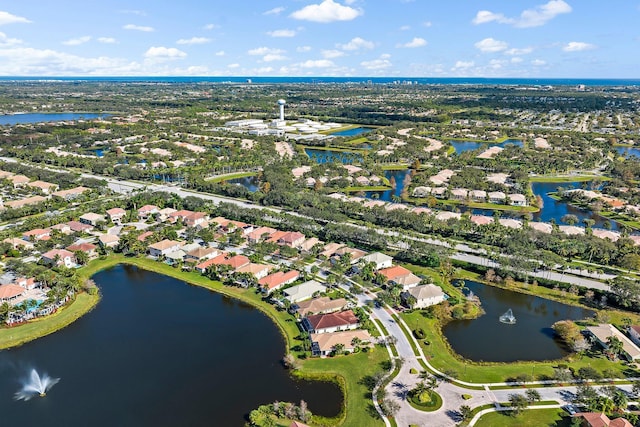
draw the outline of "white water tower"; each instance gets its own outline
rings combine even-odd
[[[286,103],[287,102],[283,99],[279,99],[277,102],[278,106],[279,104],[280,118],[279,116],[280,121],[284,121],[284,106]]]

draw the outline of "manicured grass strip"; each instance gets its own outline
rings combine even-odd
[[[383,164],[385,165],[381,165],[381,169],[384,170],[405,170],[409,168],[409,165],[407,164]]]
[[[342,191],[347,192],[354,192],[379,191],[385,191],[392,190],[392,188],[387,186],[350,186],[343,189],[342,190]]]
[[[258,173],[254,172],[240,172],[238,173],[228,174],[220,176],[215,177],[210,179],[207,179],[207,181],[216,183],[224,181],[226,181],[234,179],[247,177],[254,176]]]
[[[3,328],[0,329],[0,349],[4,349],[21,345],[28,342],[55,332],[67,326],[88,312],[96,305],[100,298],[99,295],[91,295],[87,293],[82,293],[77,295],[75,301],[52,315],[34,320],[19,326]]]
[[[544,409],[526,410],[517,416],[513,416],[508,412],[491,412],[482,416],[475,425],[477,427],[539,427],[545,426],[566,427],[571,426],[571,418],[566,416],[567,414],[561,409]]]
[[[418,410],[425,412],[432,412],[437,410],[441,407],[443,403],[442,398],[436,391],[429,392],[431,400],[430,402],[425,404],[420,402],[418,397],[411,393],[407,400],[412,407]]]

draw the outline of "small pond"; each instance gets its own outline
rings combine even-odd
[[[369,191],[365,192],[365,198],[375,199],[388,202],[392,201],[392,196],[400,197],[405,187],[407,176],[410,175],[411,169],[405,169],[403,170],[389,170],[385,171],[385,177],[391,181],[392,177],[395,182],[395,189],[384,191]]]
[[[617,146],[615,148],[618,153],[619,154],[623,156],[628,157],[634,156],[640,159],[640,148],[636,147],[625,147]]]
[[[225,182],[231,184],[240,185],[244,187],[251,192],[256,192],[259,188],[259,179],[258,179],[256,175],[226,180]]]
[[[362,154],[356,152],[346,151],[339,151],[325,150],[309,148],[305,148],[304,150],[311,160],[313,160],[319,164],[333,162],[337,162],[345,164],[361,163],[363,160]]]
[[[489,147],[496,146],[504,148],[507,144],[515,145],[523,148],[523,142],[520,140],[512,139],[508,139],[500,143],[493,143],[486,141],[472,141],[450,140],[449,142],[454,148],[456,153],[460,154],[467,151],[477,150],[484,146]]]
[[[565,356],[569,353],[565,347],[554,339],[554,333],[551,327],[556,321],[568,319],[577,320],[592,317],[593,311],[529,295],[485,285],[472,281],[465,281],[465,286],[480,298],[485,314],[473,320],[457,320],[449,322],[444,328],[443,332],[454,351],[469,360],[500,362],[555,360]],[[510,308],[516,319],[516,324],[507,324],[499,322],[499,317],[506,313]]]
[[[353,128],[336,132],[330,134],[333,136],[339,136],[343,137],[348,136],[356,136],[361,134],[370,132],[374,130],[374,128],[366,127],[355,127],[357,128]]]

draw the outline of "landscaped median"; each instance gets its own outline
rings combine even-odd
[[[341,412],[337,418],[314,417],[311,425],[322,426],[344,426],[349,427],[366,426],[382,426],[383,423],[373,408],[370,390],[371,380],[380,372],[384,371],[384,365],[389,359],[385,349],[376,347],[368,351],[350,355],[322,359],[316,358],[300,360],[300,367],[293,374],[300,379],[335,382],[342,391],[344,400]],[[295,352],[291,349],[302,343],[298,327],[292,316],[285,311],[279,311],[270,304],[262,300],[262,296],[253,289],[247,289],[225,286],[220,282],[211,280],[195,272],[186,272],[148,258],[127,257],[115,254],[102,259],[96,259],[78,271],[83,278],[87,279],[102,270],[121,264],[131,265],[181,280],[193,285],[200,286],[250,304],[264,313],[273,321],[280,330],[285,339],[287,352]],[[0,349],[22,344],[54,332],[68,325],[90,311],[99,301],[100,296],[82,293],[77,296],[75,301],[55,314],[14,328],[0,329]]]

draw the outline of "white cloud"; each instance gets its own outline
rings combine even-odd
[[[266,62],[278,61],[287,59],[287,57],[283,55],[279,54],[268,54],[263,56],[262,60]]]
[[[511,55],[515,56],[520,55],[525,55],[531,53],[533,50],[533,48],[528,47],[526,48],[513,48],[505,50],[504,53],[507,55]]]
[[[302,63],[296,65],[302,68],[326,68],[333,67],[335,66],[334,62],[327,59],[321,59],[317,60],[308,60]]]
[[[429,43],[424,39],[419,37],[415,37],[411,41],[404,44],[398,44],[397,47],[410,48],[416,48],[425,46]]]
[[[482,10],[476,13],[476,17],[471,21],[477,25],[487,23],[495,21],[501,23],[513,23],[513,20],[505,17],[502,13],[494,13],[486,10]]]
[[[297,53],[298,52],[308,52],[312,50],[312,47],[310,46],[300,46],[296,48]]]
[[[225,56],[226,54],[226,52],[222,50],[220,51],[218,51],[213,55],[217,56],[222,57],[220,56]]]
[[[169,48],[161,46],[157,47],[151,47],[145,52],[144,57],[148,59],[159,60],[169,60],[183,58],[187,56],[186,53],[176,48]]]
[[[48,49],[39,49],[19,47],[18,48],[0,49],[0,75],[29,75],[48,76],[55,75],[59,76],[66,75],[132,75],[140,73],[149,74],[142,71],[139,63],[129,61],[124,59],[104,57],[87,58]]]
[[[455,70],[462,70],[471,68],[475,65],[474,61],[456,61],[456,62],[453,68]]]
[[[15,23],[31,23],[31,21],[23,17],[17,16],[9,13],[5,11],[0,11],[0,25],[3,25]]]
[[[482,52],[487,53],[493,53],[502,51],[508,49],[508,45],[505,41],[496,40],[492,38],[486,38],[474,44],[474,46]]]
[[[22,40],[14,38],[11,38],[7,37],[5,33],[1,32],[0,33],[0,48],[3,47],[8,47],[15,46],[22,43]]]
[[[314,4],[306,6],[299,10],[292,13],[290,16],[295,19],[322,23],[326,23],[338,21],[350,21],[362,15],[363,11],[337,3],[332,0],[325,0],[318,4]]]
[[[388,55],[374,60],[361,62],[360,65],[364,68],[370,71],[382,70],[392,67],[392,63],[388,59]]]
[[[510,61],[512,62],[510,63],[514,63],[514,64],[523,62],[523,59],[519,57],[512,57]]]
[[[136,10],[122,9],[124,10],[119,10],[118,13],[125,14],[129,14],[141,16],[145,16],[147,15],[145,11],[140,10]]]
[[[296,30],[282,29],[280,30],[271,31],[267,32],[268,35],[275,38],[281,38],[294,37],[296,34]]]
[[[117,42],[115,38],[111,37],[100,37],[96,40],[98,40],[98,42],[105,44],[113,44]]]
[[[427,27],[428,28],[432,26],[432,22],[430,21],[425,21],[424,23],[423,21],[423,26]]]
[[[595,49],[595,45],[583,42],[577,42],[573,41],[563,46],[562,50],[566,52],[575,52]]]
[[[83,44],[88,42],[92,39],[91,38],[90,36],[84,36],[72,39],[62,42],[62,44],[69,46],[74,46]]]
[[[203,29],[208,30],[212,30],[218,28],[219,28],[219,26],[215,24],[210,23],[203,26]]]
[[[132,30],[144,32],[151,32],[155,31],[153,27],[147,26],[141,26],[133,24],[128,24],[123,26],[123,29],[128,30]]]
[[[345,55],[346,54],[342,51],[338,50],[323,50],[321,53],[324,58],[330,58],[328,59],[334,58],[341,57]]]
[[[278,7],[274,8],[264,12],[263,15],[278,15],[284,11],[286,9],[283,7]]]
[[[272,55],[276,55],[280,54],[285,53],[285,51],[281,49],[264,47],[258,47],[260,48],[255,48],[250,50],[247,52],[249,55],[256,56],[261,56],[270,54]]]
[[[552,19],[559,15],[571,12],[572,10],[571,6],[563,0],[551,0],[544,4],[540,5],[533,9],[528,9],[523,11],[518,18],[510,18],[501,13],[496,13],[485,10],[478,11],[472,22],[477,25],[491,22],[495,22],[503,24],[509,24],[519,28],[525,28],[541,26],[545,24]]]
[[[362,49],[372,49],[376,46],[373,42],[363,39],[359,37],[356,37],[347,43],[343,44],[337,44],[336,46],[341,49],[351,51]]]
[[[411,29],[411,26],[409,25],[404,25],[399,28],[400,31],[407,31]]]
[[[183,45],[188,45],[205,44],[211,42],[211,38],[201,37],[193,37],[189,39],[179,39],[176,43],[176,44]]]
[[[233,64],[229,64],[227,67],[232,69],[239,68],[240,66],[240,64],[236,63],[231,63]]]
[[[542,66],[546,65],[546,61],[538,59],[534,59],[536,60],[532,60],[531,63],[534,66]]]
[[[273,67],[260,67],[262,68],[258,68],[254,69],[252,74],[259,74],[270,73],[274,71]]]
[[[494,59],[489,62],[490,69],[491,68],[495,70],[501,69],[501,68],[508,62],[505,60]]]

